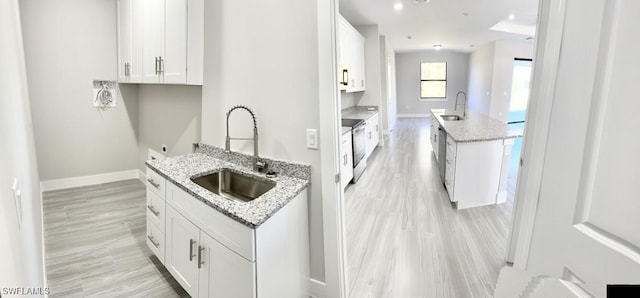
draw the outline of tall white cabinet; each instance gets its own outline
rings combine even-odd
[[[118,79],[120,83],[177,84],[202,85],[203,69],[203,58],[204,0],[118,0]]]
[[[365,38],[345,19],[341,16],[338,17],[338,31],[340,72],[338,76],[340,89],[349,92],[354,92],[365,91],[366,84],[365,75]]]

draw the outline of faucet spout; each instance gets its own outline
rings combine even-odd
[[[460,94],[464,95],[464,104],[462,104],[463,106],[463,117],[466,117],[467,103],[467,94],[463,91],[461,91],[456,94],[454,110],[457,111],[457,109],[460,104],[458,102],[458,98]]]
[[[254,155],[252,159],[253,167],[254,170],[260,172],[266,168],[266,163],[259,161],[258,144],[258,130],[256,117],[254,112],[249,108],[242,105],[238,105],[231,108],[226,114],[226,127],[225,150],[227,153],[231,152],[230,147],[230,140],[252,140],[254,145]],[[252,117],[254,130],[253,138],[231,138],[229,135],[229,119],[232,112],[237,109],[241,109],[245,110],[250,113],[251,117]]]

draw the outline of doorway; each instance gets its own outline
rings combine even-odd
[[[530,95],[530,88],[533,60],[526,58],[515,58],[513,62],[513,72],[511,86],[511,96],[508,113],[507,122],[510,128],[520,129],[524,131],[526,123],[525,121],[528,102]],[[508,187],[512,190],[510,193],[514,193],[517,180],[521,154],[522,144],[523,138],[516,138],[511,150]]]
[[[527,117],[527,106],[529,102],[529,98],[531,82],[531,70],[533,66],[533,59],[514,58],[513,63],[513,77],[511,81],[511,99],[509,103],[509,113],[507,117],[507,122],[510,127],[524,130],[526,115]],[[520,153],[522,149],[522,138],[517,138],[511,148],[511,156],[509,172],[509,179],[518,175],[518,165],[520,162]],[[513,183],[515,187],[515,180]]]

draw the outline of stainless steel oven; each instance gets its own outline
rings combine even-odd
[[[352,144],[353,164],[354,172],[353,183],[356,183],[359,178],[362,174],[366,168],[366,161],[365,157],[366,153],[366,140],[364,124],[365,123],[363,119],[342,119],[342,126],[347,126],[352,128]]]

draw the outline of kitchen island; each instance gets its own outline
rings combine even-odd
[[[507,183],[511,148],[516,137],[521,137],[523,133],[522,129],[511,128],[505,123],[480,113],[470,112],[464,114],[460,111],[437,109],[431,109],[431,142],[436,159],[441,170],[441,179],[447,191],[450,200],[459,209],[503,203],[507,198]],[[444,120],[449,118],[456,118],[457,115],[461,120]],[[449,117],[445,115],[455,115],[453,117]]]

